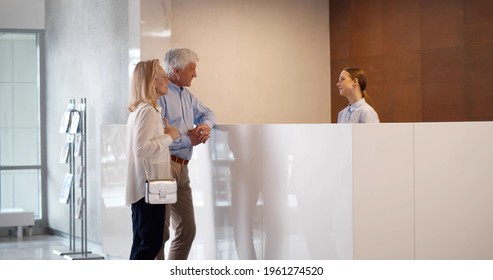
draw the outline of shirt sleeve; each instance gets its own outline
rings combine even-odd
[[[344,123],[343,115],[344,116],[345,114],[343,113],[347,110],[345,109],[341,110],[338,114],[338,118],[337,123]]]
[[[158,135],[155,134],[158,128],[157,125],[161,126],[160,121],[156,122],[156,112],[152,107],[148,106],[146,108],[142,108],[136,117],[133,131],[135,140],[134,145],[134,149],[138,157],[145,158],[151,157],[169,147],[172,142],[172,140],[170,136],[163,133]]]
[[[191,95],[192,97],[192,102],[194,113],[193,111],[194,117],[194,124],[197,125],[201,124],[205,124],[212,128],[216,125],[216,116],[214,112],[203,104],[200,100],[198,100],[195,96]]]
[[[370,107],[367,107],[362,113],[360,116],[360,123],[378,123],[380,122],[378,116],[378,115],[374,109]]]
[[[191,140],[188,134],[184,134],[180,132],[180,137],[179,137],[173,141],[174,142],[170,145],[175,149],[179,149],[185,147],[190,147],[191,145]]]

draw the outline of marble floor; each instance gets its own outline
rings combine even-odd
[[[32,236],[24,236],[18,239],[18,238],[14,236],[0,237],[0,260],[66,260],[66,256],[54,253],[54,250],[60,252],[70,252],[69,248],[70,244],[68,239],[59,236],[51,235],[34,235]],[[88,255],[97,258],[102,258],[102,255],[98,255],[97,249],[89,249],[93,254]],[[78,258],[78,254],[71,257],[74,258]],[[76,248],[81,245],[76,243]]]
[[[73,255],[67,254],[66,256],[54,253],[54,251],[63,252],[70,252],[69,247],[70,245],[68,237],[62,237],[55,235],[33,235],[31,236],[25,235],[21,238],[17,238],[14,234],[7,236],[0,236],[0,260],[51,260],[80,259],[88,259],[123,260],[120,256],[109,255],[102,252],[101,246],[89,243],[88,250],[92,254],[84,255]],[[226,240],[218,240],[215,258],[219,259],[230,260],[237,259],[236,249],[233,242],[229,242],[227,238]],[[210,256],[206,256],[204,252],[206,245],[198,241],[194,245],[189,257],[190,260],[198,260],[211,259]],[[260,255],[261,240],[255,240],[256,244],[257,254]],[[76,243],[76,250],[80,248],[80,243]],[[169,250],[168,244],[166,250]]]

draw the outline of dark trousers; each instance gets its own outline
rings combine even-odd
[[[165,216],[165,204],[147,204],[144,197],[131,205],[132,211],[133,242],[129,260],[154,260],[163,243],[163,235]]]

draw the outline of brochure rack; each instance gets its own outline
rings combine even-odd
[[[69,172],[65,176],[60,196],[59,202],[65,204],[69,204],[69,249],[64,251],[62,250],[53,250],[53,253],[62,256],[67,259],[104,259],[104,257],[91,253],[87,247],[87,174],[86,123],[86,98],[82,98],[77,108],[75,99],[71,99],[66,111],[63,116],[59,132],[67,135],[67,140],[61,151],[60,158],[61,163],[68,164],[69,168]],[[77,221],[80,221],[80,247],[76,249],[77,229]]]

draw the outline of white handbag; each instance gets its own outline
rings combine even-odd
[[[149,204],[172,204],[176,203],[177,199],[177,183],[174,178],[166,179],[158,179],[150,180],[148,174],[146,166],[146,162],[144,159],[144,167],[146,175],[145,190],[145,202]]]
[[[146,203],[151,204],[171,204],[176,203],[177,199],[177,184],[175,179],[160,179],[158,180],[147,180],[146,183],[145,199]]]

